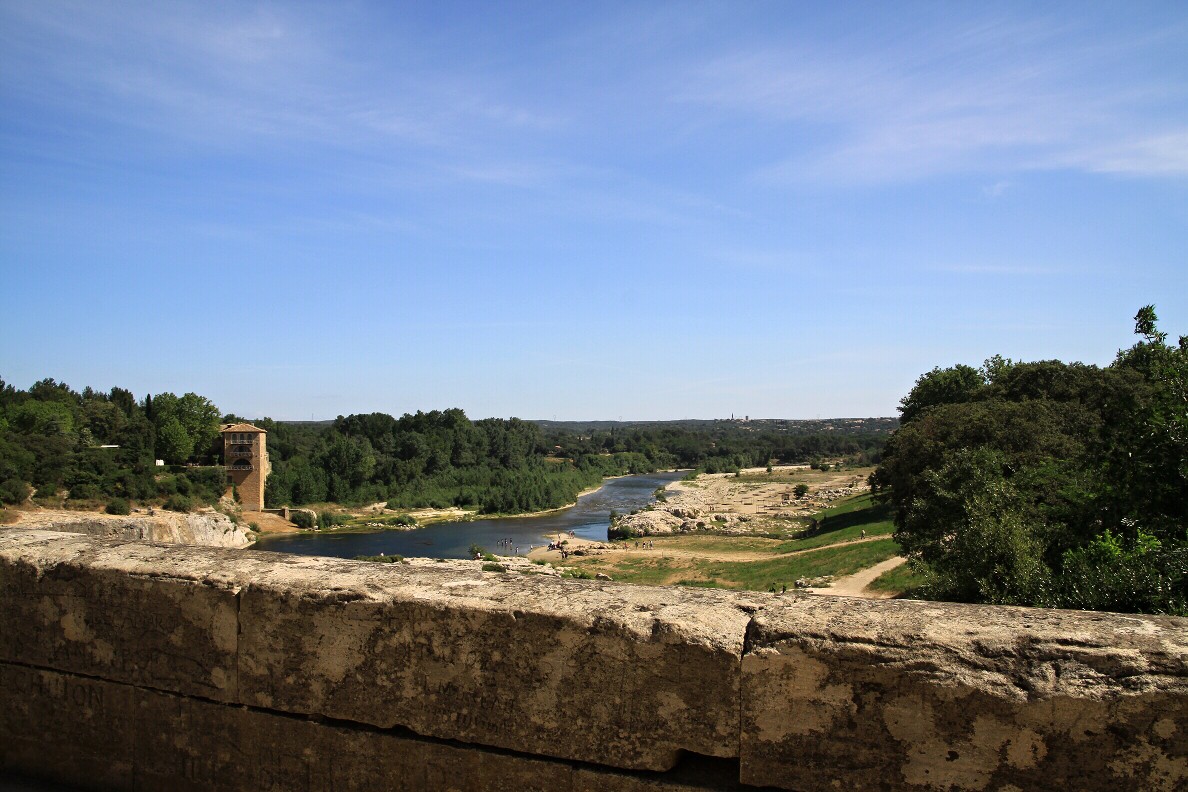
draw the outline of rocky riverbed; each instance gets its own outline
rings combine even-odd
[[[813,515],[841,499],[868,491],[865,472],[840,471],[828,474],[807,470],[806,466],[777,467],[770,475],[762,468],[743,470],[741,477],[730,474],[702,474],[692,481],[677,481],[668,485],[661,500],[639,511],[619,518],[611,530],[612,537],[626,537],[674,534],[704,531],[730,535],[744,535],[768,532],[776,521]],[[809,486],[809,492],[798,499],[795,495],[795,484],[804,482]]]

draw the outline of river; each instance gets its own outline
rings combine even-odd
[[[599,541],[606,541],[610,512],[614,510],[624,514],[650,503],[655,489],[682,477],[683,473],[668,472],[607,479],[599,490],[579,497],[575,506],[535,517],[516,517],[440,523],[408,531],[391,530],[364,534],[304,533],[262,537],[256,545],[257,549],[306,555],[348,558],[364,555],[395,554],[407,557],[468,558],[468,547],[475,543],[496,554],[513,554],[517,546],[522,556],[535,546],[545,544],[560,532],[573,532],[576,536]],[[499,539],[510,539],[512,544],[505,550]]]

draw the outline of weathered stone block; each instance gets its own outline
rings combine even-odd
[[[92,679],[0,663],[0,771],[28,773],[60,783],[89,788],[131,789],[133,776],[133,742],[136,726],[133,688]]]
[[[793,789],[904,790],[1136,789],[1173,791],[1188,786],[1188,619],[912,602],[874,602],[845,598],[803,597],[759,615],[750,629],[743,664],[741,781]]]
[[[281,789],[296,792],[365,792],[378,789],[406,792],[446,790],[507,791],[690,792],[701,787],[674,780],[417,739],[397,733],[348,727],[157,692],[53,671],[34,670],[0,663],[0,769],[86,788],[173,792],[235,792],[258,789]]]
[[[102,540],[56,532],[1,531],[0,542],[0,659],[227,701],[236,699],[237,582],[222,572],[221,564],[236,557],[235,552]]]
[[[420,739],[395,733],[344,727],[294,717],[225,706],[168,695],[147,693],[141,697],[139,711],[143,739],[137,741],[136,789],[166,792],[206,792],[213,790],[280,789],[296,792],[367,792],[378,789],[406,792],[429,790],[490,790],[555,792],[569,790],[685,792],[687,785],[603,769],[576,766],[567,762],[514,755]]]
[[[682,750],[718,757],[738,756],[739,664],[748,616],[731,593],[635,587],[478,572],[472,565],[385,566],[281,556],[241,592],[240,692],[244,703],[288,712],[313,713],[384,727],[405,726],[418,734],[627,768],[668,769]]]

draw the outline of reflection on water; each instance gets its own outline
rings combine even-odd
[[[467,558],[469,545],[476,544],[498,554],[513,554],[517,546],[523,555],[531,548],[545,543],[559,532],[573,532],[576,536],[596,540],[606,540],[610,511],[625,513],[649,503],[656,488],[681,477],[683,473],[656,473],[609,480],[596,492],[580,497],[576,505],[566,510],[536,517],[507,518],[441,523],[410,531],[387,531],[378,533],[337,535],[330,533],[290,535],[263,538],[256,544],[257,549],[299,554],[351,558],[362,555],[396,554],[408,557]],[[500,544],[500,539],[511,540],[509,545]]]

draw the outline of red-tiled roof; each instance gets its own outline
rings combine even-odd
[[[223,433],[231,432],[244,433],[250,432],[259,433],[266,433],[266,431],[248,423],[223,424],[220,431]]]

